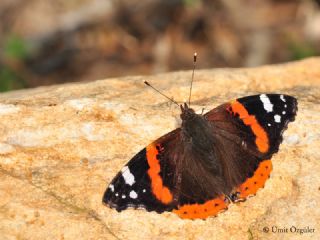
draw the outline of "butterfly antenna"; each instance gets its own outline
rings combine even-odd
[[[196,64],[197,57],[197,53],[195,51],[194,55],[193,64],[193,68],[191,82],[190,86],[189,99],[189,106],[190,108],[191,100],[191,96],[193,83],[194,75]]]
[[[179,103],[174,100],[171,98],[167,96],[151,85],[149,82],[145,81],[144,82],[145,84],[150,87],[155,91],[159,93],[161,95],[168,99],[172,102],[180,107]]]

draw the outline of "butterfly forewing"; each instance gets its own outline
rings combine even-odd
[[[170,149],[172,154],[176,152],[175,147],[179,140],[176,139],[180,137],[180,129],[177,129],[165,135],[149,145],[133,157],[122,169],[116,176],[109,185],[103,197],[103,202],[113,208],[115,208],[119,211],[129,208],[142,208],[160,213],[164,211],[171,211],[173,208],[172,201],[166,201],[164,188],[168,186],[173,187],[175,166],[174,162],[174,157],[166,157]],[[171,191],[167,188],[170,192],[168,193],[172,195]],[[158,184],[160,180],[162,184]]]
[[[266,134],[268,142],[268,147],[264,153],[265,158],[270,158],[272,154],[277,152],[282,141],[282,135],[287,126],[289,122],[294,121],[297,110],[297,100],[293,97],[287,95],[279,94],[260,94],[262,95],[250,96],[238,99],[237,101],[242,104],[247,111],[249,116],[255,117],[258,124],[261,128]]]

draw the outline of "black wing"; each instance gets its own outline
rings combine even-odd
[[[240,145],[247,148],[251,153],[263,159],[268,159],[279,150],[279,146],[282,141],[282,134],[287,128],[288,123],[294,121],[297,110],[297,100],[291,96],[280,94],[263,94],[259,95],[256,95],[244,97],[218,107],[205,114],[208,121],[219,122],[216,126],[221,128],[221,134],[225,131],[232,134],[233,139]],[[225,115],[224,113],[226,109],[229,114]]]
[[[282,135],[289,122],[294,121],[297,110],[297,100],[293,97],[287,95],[277,94],[262,94],[237,99],[237,100],[219,106],[204,115],[210,126],[205,131],[211,131],[212,140],[213,144],[212,149],[207,149],[207,153],[211,153],[213,157],[204,156],[203,160],[188,156],[194,152],[194,151],[180,155],[185,159],[180,161],[184,162],[181,175],[182,181],[179,191],[180,192],[178,210],[175,210],[180,216],[190,218],[202,218],[208,215],[204,213],[209,209],[202,207],[208,205],[212,207],[213,201],[216,206],[218,199],[222,200],[226,196],[235,201],[244,199],[248,196],[255,194],[258,189],[263,187],[272,169],[272,164],[270,160],[273,154],[277,152],[282,139]],[[209,170],[207,160],[221,165],[222,172],[215,173]],[[213,210],[211,215],[215,215],[218,211],[227,207],[227,201],[220,201],[218,205],[218,209]]]
[[[163,159],[161,156],[161,163],[160,160],[160,151],[162,151],[164,147],[175,153],[175,146],[180,136],[180,129],[176,129],[160,138],[142,150],[131,159],[116,176],[109,185],[103,196],[103,202],[113,208],[119,211],[127,209],[128,207],[135,208],[143,208],[149,211],[155,211],[159,213],[166,211],[171,211],[174,207],[171,190],[168,187],[172,188],[172,182],[174,178],[173,174],[174,168],[171,159]]]

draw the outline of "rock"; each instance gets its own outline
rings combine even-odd
[[[320,239],[320,175],[320,150],[320,58],[311,58],[299,62],[248,69],[220,69],[196,71],[192,97],[192,107],[201,112],[203,106],[207,110],[229,100],[246,95],[264,92],[276,92],[289,94],[298,97],[299,109],[295,122],[290,124],[279,152],[273,158],[274,170],[264,189],[259,190],[257,195],[242,203],[230,205],[229,210],[206,220],[182,220],[172,213],[157,214],[139,210],[127,210],[119,213],[103,205],[101,199],[107,185],[124,164],[137,152],[153,140],[176,127],[180,109],[144,85],[142,81],[147,80],[169,96],[180,102],[188,99],[191,71],[148,76],[130,77],[118,79],[109,79],[86,83],[69,84],[10,92],[0,95],[0,239],[231,239],[283,239]]]

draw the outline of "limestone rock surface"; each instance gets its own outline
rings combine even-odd
[[[179,72],[150,76],[127,77],[118,79],[108,79],[87,83],[69,84],[10,92],[0,95],[0,239],[167,239],[320,239],[320,81],[320,58],[312,58],[302,61],[285,64],[266,66],[249,69],[217,69],[196,71],[192,97],[192,106],[200,113],[203,107],[206,111],[229,100],[250,94],[274,92],[289,94],[298,98],[299,108],[295,123],[290,123],[279,152],[273,158],[274,169],[264,188],[258,191],[257,195],[242,203],[230,205],[229,210],[206,220],[182,220],[172,213],[157,214],[139,210],[127,210],[119,213],[103,205],[101,199],[107,185],[115,175],[131,157],[150,142],[176,127],[179,123],[179,109],[144,85],[142,81],[147,80],[159,89],[179,102],[186,101],[188,97],[191,72]]]

